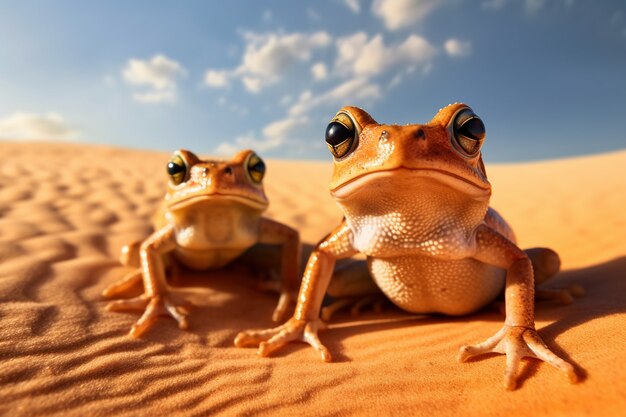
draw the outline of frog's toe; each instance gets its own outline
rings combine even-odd
[[[139,337],[144,333],[155,323],[158,318],[160,314],[160,297],[153,297],[150,301],[143,314],[140,318],[131,328],[129,335],[135,338]]]
[[[235,346],[240,347],[259,346],[263,342],[267,341],[273,336],[277,334],[279,330],[277,327],[273,329],[259,330],[250,330],[239,332],[234,341]]]
[[[504,377],[504,386],[509,390],[515,389],[519,373],[519,368],[522,358],[526,357],[535,358],[546,362],[560,370],[566,374],[571,382],[574,383],[578,381],[578,377],[573,366],[569,363],[556,355],[547,347],[533,328],[517,326],[507,326],[505,325],[497,334],[478,345],[462,347],[459,356],[459,360],[463,362],[470,358],[486,353],[500,353],[506,355],[506,365]]]
[[[540,338],[536,332],[528,332],[524,334],[524,340],[533,354],[532,356],[546,362],[565,373],[571,383],[575,383],[578,382],[579,378],[573,365],[564,360],[551,351]]]
[[[501,347],[497,346],[502,339],[504,335],[506,328],[503,327],[500,331],[490,338],[483,342],[479,344],[475,345],[466,345],[461,348],[458,355],[458,360],[461,362],[465,362],[469,359],[487,353],[491,353],[495,352],[500,353],[505,353],[500,350],[495,351]]]
[[[120,280],[112,284],[102,291],[101,295],[106,298],[110,298],[119,295],[123,294],[132,289],[136,285],[141,282],[142,278],[142,273],[140,269],[138,269],[130,273],[125,276]]]
[[[316,323],[309,323],[305,328],[303,337],[304,341],[310,345],[319,352],[321,357],[324,362],[332,362],[332,356],[329,350],[322,343],[317,333],[318,329],[322,329],[326,328],[325,323],[321,322]],[[318,327],[318,323],[320,323],[323,325]]]

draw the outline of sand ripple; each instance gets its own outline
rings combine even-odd
[[[0,414],[10,416],[60,415],[64,416],[245,415],[519,415],[548,416],[571,415],[621,416],[626,409],[625,326],[626,217],[624,213],[626,182],[626,152],[562,161],[492,167],[489,171],[494,187],[494,204],[514,225],[523,246],[549,245],[561,252],[566,270],[552,285],[583,284],[589,293],[571,306],[540,305],[537,310],[537,325],[548,344],[580,365],[580,374],[589,376],[581,384],[571,387],[557,371],[531,360],[525,366],[522,390],[507,394],[500,385],[505,359],[496,356],[459,365],[454,358],[460,345],[485,339],[499,329],[503,317],[491,310],[465,318],[415,317],[390,308],[380,316],[369,312],[357,320],[341,314],[322,338],[336,355],[334,364],[322,364],[315,352],[303,345],[291,345],[273,359],[257,359],[253,349],[235,349],[231,343],[239,329],[267,327],[276,296],[256,291],[249,273],[236,268],[204,274],[185,274],[180,292],[196,304],[189,332],[179,331],[171,320],[163,320],[140,341],[125,335],[136,316],[105,312],[100,291],[127,271],[116,262],[120,246],[149,234],[149,220],[164,191],[164,179],[159,178],[168,154],[68,144],[59,145],[0,142],[1,155],[12,154],[0,166]],[[311,245],[342,218],[326,190],[331,170],[328,163],[270,161],[266,186],[271,202],[269,215],[300,229],[304,240]]]

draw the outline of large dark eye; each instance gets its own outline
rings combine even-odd
[[[342,158],[352,151],[356,142],[357,133],[354,122],[352,120],[346,113],[341,112],[336,115],[327,126],[325,138],[328,148],[335,158]]]
[[[178,185],[184,181],[187,173],[187,166],[185,162],[181,156],[176,152],[171,158],[167,165],[167,171],[171,181],[174,185]]]
[[[248,158],[247,166],[247,170],[249,175],[253,182],[258,184],[261,183],[266,171],[266,166],[262,159],[254,153]]]
[[[471,157],[477,155],[486,136],[485,127],[482,121],[472,110],[468,108],[458,113],[454,121],[453,132],[454,140],[463,153]]]

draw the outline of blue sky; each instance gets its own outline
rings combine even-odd
[[[252,147],[265,157],[330,160],[323,137],[328,121],[342,105],[359,105],[381,123],[426,123],[442,106],[459,100],[470,105],[487,125],[487,141],[482,151],[488,161],[523,161],[602,152],[626,148],[626,2],[619,0],[362,0],[278,1],[20,1],[0,1],[0,138],[68,140],[171,151],[182,146],[202,154],[231,153],[235,148]]]

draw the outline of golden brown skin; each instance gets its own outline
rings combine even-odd
[[[186,168],[170,176],[167,193],[154,219],[155,232],[143,241],[126,246],[122,250],[121,259],[123,264],[139,268],[106,289],[102,295],[109,297],[123,294],[142,278],[145,292],[139,297],[111,302],[107,307],[111,311],[146,310],[129,333],[134,337],[138,337],[152,326],[160,314],[167,314],[174,318],[181,329],[187,328],[187,316],[189,312],[185,302],[171,294],[167,286],[164,261],[171,255],[175,260],[192,269],[203,270],[219,268],[238,258],[245,251],[258,243],[281,245],[282,287],[281,296],[273,315],[275,321],[281,320],[286,314],[298,286],[300,244],[298,232],[288,226],[263,217],[262,213],[268,207],[268,200],[264,192],[262,182],[264,164],[252,150],[245,150],[238,153],[229,161],[213,160],[202,160],[188,150],[178,150],[170,160]]]
[[[562,370],[574,382],[577,378],[573,366],[549,351],[534,329],[534,291],[533,266],[544,280],[558,272],[560,260],[554,251],[540,248],[524,252],[516,245],[513,231],[497,212],[489,207],[491,191],[480,152],[470,154],[461,150],[455,124],[471,109],[463,104],[453,104],[440,110],[429,123],[402,126],[377,124],[363,109],[345,106],[333,120],[347,115],[355,126],[357,140],[349,153],[335,158],[330,191],[345,215],[345,220],[317,245],[308,262],[298,297],[294,317],[275,329],[241,332],[234,341],[237,346],[259,345],[259,354],[264,357],[292,340],[306,341],[317,350],[325,361],[331,361],[331,354],[317,336],[317,330],[323,327],[320,317],[320,308],[331,278],[336,260],[350,257],[359,252],[366,255],[370,275],[385,295],[402,309],[416,313],[439,313],[457,316],[472,313],[489,304],[505,289],[506,319],[503,327],[496,335],[481,344],[463,347],[458,355],[460,361],[491,351],[506,354],[505,386],[509,389],[515,388],[520,359],[525,356],[541,359]],[[343,153],[349,147],[339,144],[336,149]]]

